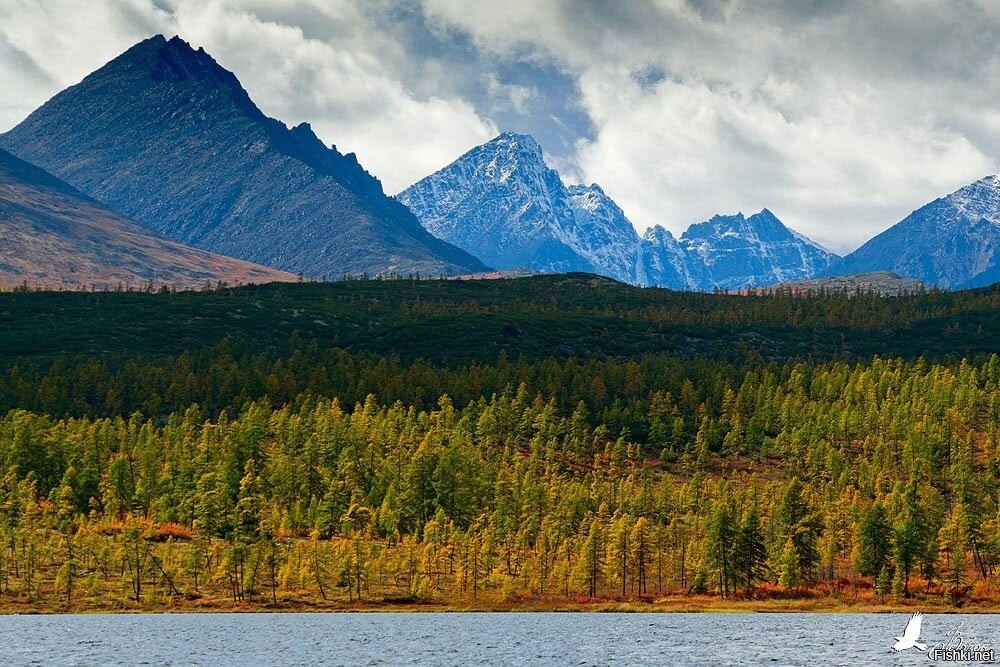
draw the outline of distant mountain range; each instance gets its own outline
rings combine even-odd
[[[13,287],[25,283],[32,287],[113,289],[119,285],[142,287],[149,283],[188,288],[221,281],[231,284],[296,280],[292,274],[191,248],[175,242],[118,215],[46,172],[0,149],[0,286]]]
[[[0,145],[21,158],[42,167],[112,209],[171,238],[196,247],[312,277],[340,278],[344,273],[451,275],[486,270],[479,260],[428,233],[405,207],[383,193],[381,184],[358,164],[356,156],[325,147],[306,124],[290,129],[259,111],[233,74],[220,66],[204,50],[194,50],[182,39],[157,36],[139,43],[76,85],[61,92],[0,139]]]
[[[290,273],[336,279],[345,274],[508,275],[511,270],[594,273],[634,285],[699,290],[741,290],[807,280],[886,271],[930,285],[954,290],[1000,282],[1000,177],[987,177],[926,205],[842,259],[789,228],[767,209],[751,215],[720,215],[690,226],[678,239],[660,225],[638,234],[622,209],[597,185],[569,185],[546,163],[540,145],[530,136],[505,132],[391,198],[353,156],[323,145],[306,123],[290,129],[259,111],[233,74],[179,38],[156,36],[139,43],[71,88],[61,92],[0,139],[0,146],[37,168],[3,154],[4,199],[0,199],[0,284],[26,279],[62,285],[155,281],[193,285],[206,279],[239,282],[290,278]],[[255,263],[232,263],[194,248]]]
[[[397,195],[433,234],[467,251],[500,270],[524,267],[544,271],[588,271],[633,284],[698,290],[733,289],[812,277],[829,267],[837,256],[784,226],[769,210],[750,216],[718,216],[689,228],[678,242],[664,227],[654,227],[641,238],[622,210],[598,185],[565,185],[557,172],[546,165],[541,148],[533,137],[505,132]]]

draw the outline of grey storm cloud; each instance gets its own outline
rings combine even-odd
[[[53,94],[152,32],[175,33],[206,49],[236,73],[264,111],[289,123],[309,121],[324,140],[355,153],[394,192],[445,164],[502,129],[535,134],[554,165],[573,179],[600,183],[640,229],[659,223],[676,232],[715,213],[771,209],[790,226],[843,253],[928,201],[996,170],[1000,147],[1000,64],[996,36],[1000,31],[1000,4],[987,0],[903,0],[827,2],[816,0],[688,1],[517,0],[500,3],[471,3],[464,0],[110,0],[81,3],[71,0],[0,0],[0,81],[6,94],[0,108],[0,128],[10,127]]]

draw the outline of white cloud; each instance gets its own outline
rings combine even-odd
[[[502,66],[528,62],[561,72],[565,110],[581,106],[590,120],[558,129],[580,134],[575,151],[558,150],[557,167],[583,180],[600,183],[640,228],[660,223],[676,232],[715,213],[770,208],[791,226],[843,253],[920,205],[997,169],[1000,152],[1000,49],[996,48],[1000,11],[991,0],[850,0],[846,2],[655,0],[613,3],[596,0],[510,0],[504,3],[470,3],[463,0],[112,0],[82,3],[71,0],[0,0],[0,128],[11,126],[53,94],[152,32],[178,33],[235,72],[264,112],[291,124],[308,120],[321,138],[351,152],[393,192],[435,170],[498,131],[493,118],[530,109],[553,92],[539,78],[513,83],[501,77]],[[474,46],[448,51],[440,40],[458,35]],[[560,125],[546,113],[516,129]],[[566,93],[566,76],[579,82],[579,102]],[[475,99],[468,82],[478,74],[483,93]],[[469,47],[482,67],[470,74]]]
[[[21,85],[25,104],[6,113],[4,120],[9,128],[63,86],[73,83],[137,41],[155,32],[177,33],[196,47],[203,46],[219,63],[236,74],[262,111],[291,125],[307,120],[323,141],[336,144],[341,152],[356,152],[362,164],[382,181],[387,192],[396,192],[496,134],[498,129],[464,100],[456,97],[416,97],[384,67],[396,45],[372,25],[354,2],[283,2],[235,4],[218,0],[171,0],[167,11],[136,0],[126,3],[102,3],[92,17],[80,3],[66,2],[40,9],[30,2],[16,7],[3,32],[18,35],[18,46],[33,56],[43,54],[45,71],[53,73],[54,81],[31,81]],[[81,31],[61,32],[55,49],[48,49],[43,40],[44,26],[54,22],[81,27]],[[302,26],[258,15],[296,17],[309,23],[310,37]],[[84,30],[103,31],[110,36],[106,41],[83,37]],[[85,48],[94,40],[109,45],[90,53]],[[6,60],[0,67],[17,70]]]
[[[579,141],[576,166],[585,180],[600,182],[640,229],[659,223],[677,233],[717,212],[754,212],[766,206],[791,226],[840,252],[847,252],[924,203],[996,170],[1000,131],[994,107],[1000,93],[1000,56],[994,44],[1000,21],[995,5],[920,1],[816,5],[798,2],[712,4],[713,12],[698,12],[695,3],[674,1],[622,3],[518,2],[502,9],[493,4],[471,6],[458,0],[428,0],[430,14],[441,24],[468,31],[478,45],[499,55],[549,59],[579,77],[583,105],[595,127],[594,139]]]
[[[3,0],[0,4],[0,79],[4,100],[0,105],[0,131],[8,129],[64,87],[78,82],[86,75],[136,42],[148,36],[164,22],[165,14],[146,0],[120,0],[113,2],[79,2],[75,0]]]
[[[527,113],[527,103],[538,96],[538,90],[533,86],[526,86],[503,83],[495,72],[488,72],[486,76],[486,90],[491,97],[499,101],[500,105],[522,114]]]

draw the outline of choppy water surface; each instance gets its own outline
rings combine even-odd
[[[922,652],[889,653],[895,635],[901,635],[908,616],[893,614],[645,614],[529,613],[381,613],[373,614],[221,614],[0,616],[0,665],[240,665],[528,665],[919,665],[935,664]],[[960,624],[966,638],[1000,639],[1000,617],[984,615],[926,615],[921,639],[932,647]]]

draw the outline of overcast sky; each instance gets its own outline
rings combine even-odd
[[[621,206],[639,230],[658,223],[676,233],[716,213],[771,209],[788,225],[839,252],[848,251],[926,202],[997,170],[1000,141],[1000,3],[992,0],[787,1],[633,0],[399,0],[0,0],[0,131],[13,126],[44,101],[146,36],[178,34],[234,72],[263,111],[292,125],[308,120],[323,140],[351,152],[394,193],[505,129],[534,134],[567,182],[598,182]]]

